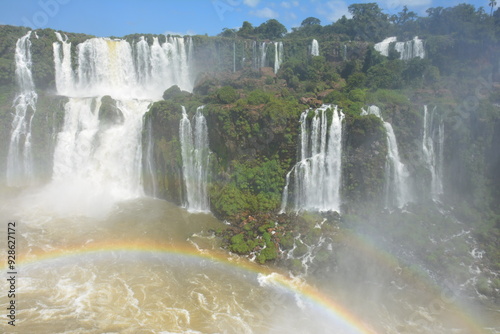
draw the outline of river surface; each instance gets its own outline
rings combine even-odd
[[[193,214],[164,201],[148,198],[141,198],[115,204],[109,212],[91,217],[78,216],[56,210],[40,198],[48,195],[41,189],[17,191],[3,189],[1,193],[2,241],[2,277],[9,278],[7,263],[7,223],[15,221],[16,255],[15,298],[6,296],[10,285],[5,278],[0,285],[0,306],[3,312],[0,330],[7,333],[264,333],[498,333],[498,313],[485,307],[473,314],[458,303],[452,292],[442,291],[441,295],[426,291],[419,294],[417,289],[393,279],[399,273],[379,266],[358,268],[359,262],[349,256],[347,247],[334,273],[292,278],[281,269],[261,266],[221,250],[218,241],[210,231],[225,225],[209,214]],[[15,327],[7,324],[8,307],[13,299],[16,307]]]

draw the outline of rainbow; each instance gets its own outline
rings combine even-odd
[[[232,269],[236,268],[259,275],[265,275],[269,283],[279,287],[290,293],[299,295],[302,299],[323,310],[333,320],[351,333],[368,334],[376,334],[376,332],[346,310],[340,305],[329,298],[313,287],[303,282],[299,282],[276,270],[249,261],[238,257],[228,257],[226,252],[202,251],[186,245],[168,245],[149,240],[134,240],[128,241],[118,240],[104,242],[53,250],[46,252],[32,253],[21,256],[18,262],[18,268],[21,273],[25,266],[61,259],[69,259],[111,252],[122,252],[138,254],[147,254],[156,253],[172,255],[201,260],[210,260]]]
[[[259,265],[239,257],[229,257],[225,251],[201,251],[187,244],[166,244],[151,240],[108,240],[104,242],[98,242],[85,245],[73,246],[42,252],[25,254],[18,257],[18,265],[21,271],[23,266],[28,266],[32,264],[59,259],[77,258],[86,255],[94,255],[113,252],[122,252],[138,254],[165,254],[179,256],[184,259],[209,260],[232,269],[237,268],[258,275],[265,275],[269,282],[293,294],[297,294],[305,300],[325,311],[335,322],[345,327],[349,332],[363,334],[376,334],[375,330],[371,328],[360,319],[356,317],[336,302],[323,294],[311,285],[293,279],[278,270]],[[392,255],[379,249],[368,240],[362,238],[353,233],[347,236],[350,246],[379,265],[392,270],[398,266],[398,260]],[[453,311],[460,316],[461,325],[468,329],[471,334],[478,334],[485,332],[471,316],[462,311],[456,305],[450,304]],[[440,292],[439,288],[419,277],[416,283],[420,289],[433,293],[437,296]],[[6,266],[0,267],[4,271]]]

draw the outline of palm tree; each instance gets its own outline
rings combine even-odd
[[[490,0],[489,6],[491,7],[490,16],[492,15],[493,9],[497,4],[498,3],[494,0]]]

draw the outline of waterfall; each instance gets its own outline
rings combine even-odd
[[[314,110],[305,110],[300,117],[300,160],[288,174],[285,187],[283,192],[281,212],[285,212],[288,206],[292,207],[294,211],[340,211],[341,160],[342,150],[342,121],[345,115],[338,110],[337,106],[324,105]],[[290,186],[294,188],[292,204],[289,197]],[[328,117],[331,112],[331,120],[329,125]]]
[[[74,90],[74,76],[72,68],[71,55],[71,43],[67,42],[67,37],[63,38],[61,34],[57,32],[55,32],[58,42],[54,42],[53,46],[55,69],[55,79],[57,92],[61,95],[67,95]]]
[[[57,94],[74,97],[111,95],[115,98],[129,99],[133,98],[159,100],[165,90],[173,85],[177,85],[184,90],[191,91],[194,85],[193,77],[190,64],[192,48],[192,42],[190,38],[185,42],[184,38],[176,37],[168,37],[165,43],[160,44],[158,37],[154,37],[151,46],[143,36],[138,42],[132,44],[127,41],[104,38],[91,38],[78,45],[76,58],[77,64],[76,71],[72,71],[72,63],[71,44],[65,41],[60,34],[56,33],[58,41],[53,44]]]
[[[374,45],[374,49],[381,53],[383,55],[387,57],[389,54],[389,48],[391,43],[395,43],[397,41],[397,37],[388,37],[381,42],[377,43]]]
[[[261,50],[260,63],[260,67],[265,67],[266,65],[267,50],[267,46],[266,42],[262,42],[260,52]]]
[[[397,42],[397,37],[389,37],[378,43],[374,45],[375,50],[379,51],[383,55],[388,57],[391,43],[394,43],[394,49],[400,53],[400,59],[405,61],[409,60],[413,58],[419,57],[423,59],[425,56],[425,50],[424,45],[422,40],[415,36],[413,40],[402,42]]]
[[[202,112],[205,106],[198,107],[192,125],[183,106],[182,109],[183,113],[180,123],[180,134],[181,148],[183,167],[183,178],[186,192],[185,201],[185,207],[192,212],[209,212],[210,208],[207,187],[208,181],[209,159],[210,152],[208,142],[208,132],[206,120]]]
[[[413,58],[419,57],[423,59],[425,56],[425,50],[423,45],[423,41],[416,36],[413,40],[404,42],[398,42],[395,44],[395,48],[400,54],[400,60],[409,60]]]
[[[274,73],[277,73],[283,61],[283,43],[281,42],[276,42],[274,43],[275,49],[275,54],[274,69]]]
[[[233,42],[233,73],[236,72],[236,44],[237,43]]]
[[[33,117],[36,111],[37,95],[32,75],[32,68],[30,32],[16,41],[15,54],[15,75],[18,88],[19,91],[13,102],[15,112],[12,124],[10,140],[7,159],[7,168],[6,177],[8,186],[20,186],[27,185],[33,182],[34,177],[33,162],[31,143],[31,130]]]
[[[441,120],[436,120],[436,107],[429,114],[427,105],[424,105],[424,116],[422,150],[425,164],[431,173],[431,187],[430,192],[433,200],[437,200],[442,193],[443,195],[443,161],[444,139],[444,122]]]
[[[259,67],[259,63],[257,47],[257,43],[258,42],[254,41],[252,43],[252,65],[254,69],[258,69]]]
[[[366,115],[371,114],[379,117],[382,121],[387,134],[387,140],[388,154],[385,169],[386,178],[385,187],[385,204],[386,208],[395,207],[401,208],[411,200],[411,194],[409,186],[409,174],[405,165],[401,161],[396,138],[391,124],[383,120],[380,110],[377,106],[371,105],[367,111],[363,110],[362,115]]]
[[[52,203],[46,203],[45,207],[51,207],[66,215],[101,215],[107,213],[116,202],[144,196],[142,181],[142,165],[151,173],[154,195],[156,194],[152,156],[153,145],[150,128],[147,137],[146,162],[142,163],[142,143],[143,117],[152,102],[161,99],[164,90],[175,84],[183,89],[191,90],[193,86],[190,64],[192,49],[192,41],[170,36],[161,44],[156,36],[149,42],[143,37],[133,44],[123,40],[103,38],[91,38],[77,45],[75,55],[71,51],[71,44],[56,32],[57,41],[53,45],[57,94],[70,98],[65,107],[64,125],[58,135],[53,160],[52,182],[46,187],[47,198],[53,198]]]
[[[315,39],[313,39],[311,47],[311,55],[314,56],[319,56],[319,45],[317,40]]]
[[[150,102],[137,100],[116,101],[116,107],[123,116],[123,121],[104,125],[104,121],[99,119],[99,113],[102,103],[99,97],[89,98],[71,98],[65,107],[65,116],[63,128],[57,137],[57,143],[54,154],[53,180],[57,182],[78,183],[86,183],[93,188],[96,193],[106,193],[116,200],[133,198],[143,195],[141,181],[141,170],[142,148],[141,141],[142,117],[147,110]]]

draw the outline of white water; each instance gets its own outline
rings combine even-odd
[[[388,57],[389,53],[391,43],[394,43],[394,49],[400,53],[400,59],[405,61],[416,57],[425,58],[425,50],[424,45],[422,40],[415,36],[413,40],[402,42],[397,42],[397,37],[389,37],[378,43],[374,45],[375,50],[379,51],[383,55]]]
[[[436,120],[436,107],[429,114],[427,105],[424,105],[424,118],[423,131],[422,150],[425,163],[431,174],[431,187],[430,192],[433,200],[437,200],[443,193],[443,161],[444,139],[444,124],[442,120]]]
[[[162,45],[156,36],[149,45],[144,37],[132,44],[124,40],[113,40],[105,38],[93,38],[85,41],[77,46],[75,55],[71,55],[71,45],[61,35],[56,33],[59,42],[53,43],[57,93],[69,97],[69,101],[65,107],[65,118],[63,128],[57,136],[57,143],[55,148],[52,181],[40,194],[41,205],[49,208],[61,215],[103,216],[118,202],[143,196],[142,177],[142,139],[143,117],[152,102],[161,98],[164,90],[175,84],[182,89],[191,90],[193,86],[192,75],[189,66],[193,44],[189,38],[186,45],[183,38],[168,37]],[[121,117],[104,121],[99,119],[99,109],[104,95],[110,95],[116,104],[116,111]],[[72,62],[73,58],[78,62],[74,71]],[[147,150],[151,154],[152,144]],[[152,165],[147,166],[151,174]]]
[[[264,67],[266,66],[267,50],[267,46],[266,42],[262,42],[260,52],[261,52],[260,59],[260,67]]]
[[[208,132],[206,120],[202,112],[204,107],[203,105],[197,109],[192,125],[184,107],[182,107],[183,113],[180,123],[180,136],[183,166],[183,177],[186,193],[184,206],[191,212],[210,212],[210,207],[207,189],[209,165],[209,156],[210,154],[208,142]]]
[[[385,196],[385,202],[386,208],[395,207],[401,208],[411,200],[411,193],[409,183],[410,182],[409,173],[406,167],[402,162],[400,158],[396,137],[391,124],[383,120],[380,110],[377,106],[372,105],[368,107],[367,111],[363,110],[362,115],[366,115],[371,114],[379,117],[382,121],[387,134],[387,140],[388,152],[385,170],[386,177]]]
[[[54,161],[52,182],[45,188],[43,204],[60,215],[72,215],[101,216],[111,209],[116,202],[143,196],[141,180],[141,169],[142,147],[141,143],[142,117],[148,108],[149,102],[136,100],[117,101],[117,108],[123,115],[123,123],[109,124],[103,125],[99,118],[99,109],[101,105],[101,100],[98,96],[91,98],[71,98],[65,107],[65,117],[63,129],[57,136],[57,142],[54,154]]]
[[[381,53],[383,55],[387,57],[389,54],[389,48],[391,43],[395,43],[397,41],[397,37],[388,37],[381,42],[377,43],[374,45],[374,49]]]
[[[287,182],[283,192],[281,212],[285,212],[289,206],[295,211],[335,211],[340,212],[341,159],[342,151],[342,121],[345,115],[338,110],[336,106],[324,105],[314,111],[314,116],[308,122],[308,115],[311,110],[307,110],[302,113],[300,120],[301,127],[300,160],[287,175]],[[293,174],[293,200],[290,204],[290,182]],[[328,127],[328,110],[332,111],[332,121]]]
[[[275,50],[274,70],[274,73],[277,73],[283,61],[283,43],[281,42],[274,42]]]
[[[395,48],[400,54],[400,60],[409,60],[418,57],[422,59],[425,57],[425,51],[423,41],[416,36],[415,36],[413,40],[404,42],[398,42],[395,44]]]
[[[77,71],[72,70],[71,44],[63,40],[61,36],[57,33],[58,41],[53,44],[56,79],[56,86],[59,94],[72,97],[84,97],[108,95],[120,99],[128,99],[132,98],[157,100],[161,98],[164,91],[173,85],[177,85],[184,90],[191,91],[194,84],[194,77],[190,69],[192,46],[192,39],[185,40],[179,37],[168,37],[165,43],[161,44],[156,36],[150,46],[144,38],[133,44],[123,40],[113,40],[105,38],[93,38],[85,41],[77,46]]]
[[[311,47],[311,55],[314,56],[319,56],[319,45],[317,40],[315,39],[313,39]]]
[[[67,37],[63,38],[60,33],[56,32],[56,36],[59,42],[53,43],[53,47],[55,68],[55,75],[56,89],[60,95],[69,95],[69,91],[73,88],[74,84],[74,74],[72,69],[71,52],[71,43],[67,41]]]
[[[17,41],[15,51],[15,73],[17,86],[19,91],[13,102],[15,112],[12,124],[11,134],[7,159],[7,168],[6,177],[7,185],[12,186],[20,186],[32,184],[34,178],[33,161],[31,142],[31,129],[33,117],[36,111],[37,94],[35,90],[32,74],[31,41],[30,42],[31,31]]]

